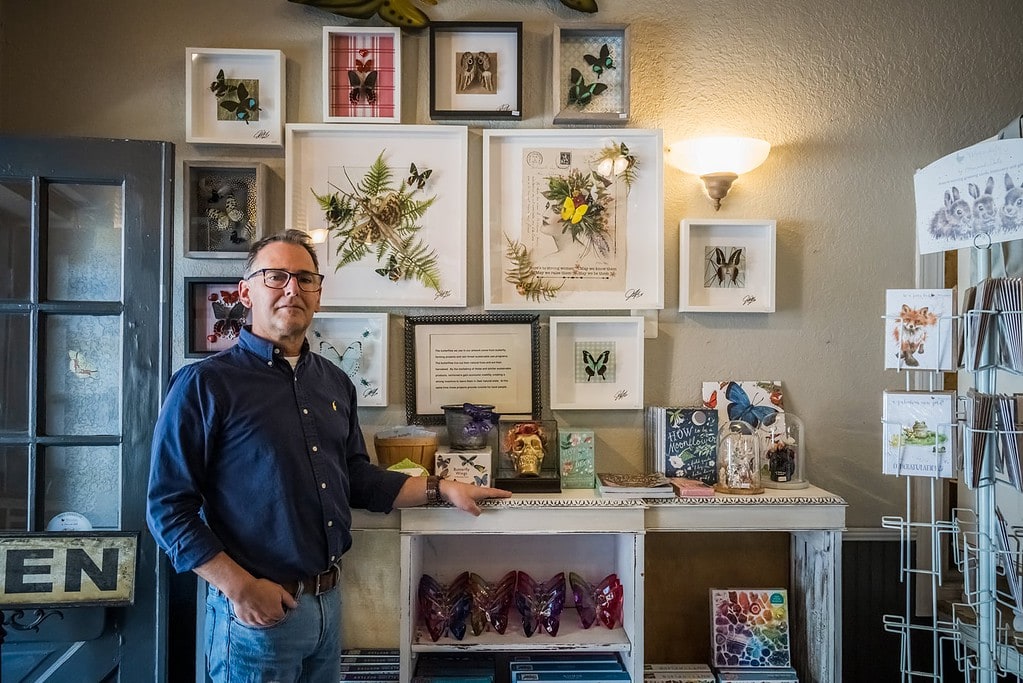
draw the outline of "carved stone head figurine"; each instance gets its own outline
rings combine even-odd
[[[548,437],[542,425],[532,422],[527,422],[516,425],[506,433],[503,445],[503,449],[512,461],[518,476],[533,477],[539,476],[545,453]]]

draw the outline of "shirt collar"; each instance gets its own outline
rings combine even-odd
[[[271,361],[278,357],[283,356],[283,349],[278,353],[274,353],[278,348],[271,342],[254,334],[251,330],[251,325],[247,325],[242,328],[238,342],[238,346],[245,350],[254,354],[260,358],[267,361]],[[300,356],[304,356],[309,350],[309,345],[308,340],[304,340],[301,350]]]

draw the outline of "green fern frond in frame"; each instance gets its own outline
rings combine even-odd
[[[536,275],[528,248],[520,242],[511,239],[505,234],[507,244],[506,256],[511,263],[511,268],[505,271],[505,281],[515,286],[517,292],[527,300],[536,302],[547,301],[556,298],[558,291],[564,286],[564,282],[558,285],[554,285],[540,276]]]
[[[419,221],[436,200],[436,195],[426,200],[419,201],[410,199],[402,203],[402,214],[401,212],[402,223],[412,225],[417,231],[421,227],[414,224]]]
[[[426,286],[440,292],[441,282],[436,253],[428,246],[411,235],[402,242],[401,247],[395,254],[399,270],[403,272],[406,279],[416,279]]]
[[[388,166],[384,163],[384,149],[378,156],[358,185],[358,191],[366,197],[370,198],[375,197],[384,192],[391,190],[391,182],[392,176],[391,171]]]

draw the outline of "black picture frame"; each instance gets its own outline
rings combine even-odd
[[[495,412],[520,415],[525,419],[539,419],[541,414],[540,330],[539,316],[532,314],[471,314],[466,315],[411,316],[406,318],[404,331],[406,415],[407,424],[434,425],[444,424],[442,405],[466,402],[495,405]],[[472,346],[473,335],[506,335],[504,347],[509,350],[505,362],[496,370],[494,383],[499,384],[502,376],[513,381],[527,371],[523,365],[528,363],[528,383],[515,386],[513,391],[503,391],[493,386],[445,388],[440,386],[445,380],[437,370],[445,360],[433,355],[438,346],[455,346],[463,342]],[[475,358],[456,349],[450,354],[472,364],[490,362],[491,354],[488,350]]]
[[[501,119],[522,120],[522,22],[433,22],[430,26],[429,42],[430,64],[430,119]],[[473,55],[482,55],[491,68],[483,69]]]
[[[251,312],[246,307],[244,320],[234,315],[236,302],[232,301],[226,303],[227,308],[214,309],[210,296],[215,295],[222,298],[222,292],[236,292],[240,278],[218,278],[190,277],[184,279],[185,289],[185,331],[184,354],[185,358],[199,358],[208,356],[231,347],[237,342],[238,336],[235,323],[242,325],[251,323]],[[224,331],[223,336],[213,327],[222,322],[218,329]],[[209,341],[210,334],[219,337],[214,341]]]

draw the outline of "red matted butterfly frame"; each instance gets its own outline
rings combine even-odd
[[[326,26],[323,30],[323,121],[327,123],[340,122],[365,122],[400,123],[401,57],[401,37],[399,28],[355,27]]]
[[[240,278],[185,278],[185,357],[203,357],[229,348],[237,342],[242,326],[251,323],[250,311],[240,301],[237,286]]]

